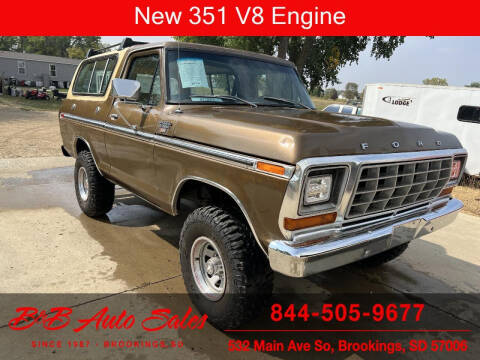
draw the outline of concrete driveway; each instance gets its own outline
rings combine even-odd
[[[0,293],[89,293],[99,300],[102,292],[107,294],[127,292],[174,294],[185,292],[179,264],[178,241],[183,219],[160,212],[124,190],[118,189],[113,210],[103,219],[92,219],[82,214],[76,202],[73,181],[73,159],[60,157],[0,159],[0,274]],[[364,270],[354,266],[332,270],[306,279],[292,279],[279,275],[275,277],[275,292],[314,293],[390,292],[399,293],[480,293],[480,218],[461,213],[455,223],[444,229],[414,242],[402,257],[378,269]],[[164,351],[162,358],[215,358],[227,355],[233,358],[242,358],[243,354],[225,352],[227,336],[209,326],[209,336],[199,344],[190,338],[190,345],[180,349]],[[35,357],[40,353],[25,344],[16,356],[8,351],[6,342],[11,343],[13,335],[5,327],[0,329],[0,359],[9,353],[11,358]],[[101,358],[143,359],[150,354],[149,349],[134,353],[118,352],[103,354]],[[86,349],[76,353],[64,352],[61,358],[90,358]],[[0,315],[1,325],[6,324],[13,309],[3,306]],[[14,342],[30,342],[29,334],[16,335]],[[173,339],[192,336],[172,331],[167,335]],[[255,353],[255,358],[271,358],[275,355]],[[140,306],[146,306],[150,300],[146,299]],[[112,300],[100,299],[107,303]]]

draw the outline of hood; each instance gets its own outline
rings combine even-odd
[[[294,164],[303,158],[328,156],[423,151],[462,147],[455,136],[448,133],[438,132],[431,128],[414,124],[363,116],[336,114],[315,110],[268,107],[253,108],[242,106],[202,106],[185,108],[180,116],[175,116],[175,137],[254,156],[286,163]]]

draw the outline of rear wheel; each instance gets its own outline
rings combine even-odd
[[[404,253],[410,243],[406,243],[390,249],[386,251],[372,256],[368,258],[362,260],[357,263],[361,266],[366,267],[376,267],[384,264],[395,259]]]
[[[98,217],[103,215],[112,209],[114,198],[114,184],[105,179],[99,172],[95,164],[93,157],[89,151],[81,151],[77,157],[75,165],[75,171],[74,175],[76,195],[79,206],[85,214],[91,217]]]
[[[195,210],[189,215],[184,224],[181,234],[179,247],[182,272],[186,288],[193,302],[201,314],[207,314],[209,322],[221,329],[235,328],[255,317],[271,294],[273,285],[273,275],[266,257],[256,243],[248,226],[224,210],[213,206],[206,206]]]

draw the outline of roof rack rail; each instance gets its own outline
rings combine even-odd
[[[124,49],[135,45],[142,45],[147,44],[147,42],[135,41],[130,38],[127,37],[121,42],[120,49]]]
[[[106,52],[106,51],[115,47],[118,47],[118,51],[135,45],[140,45],[147,44],[147,42],[145,42],[135,41],[130,38],[126,37],[122,42],[115,44],[99,49],[95,49],[91,48],[87,51],[86,58]]]

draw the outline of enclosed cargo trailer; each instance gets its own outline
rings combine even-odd
[[[466,169],[466,173],[478,176],[480,172],[480,157],[478,153],[480,146],[480,88],[406,84],[376,83],[378,84],[366,84],[363,101],[363,115],[385,118],[391,120],[409,122],[432,127],[439,131],[445,131],[455,134],[469,153]]]

